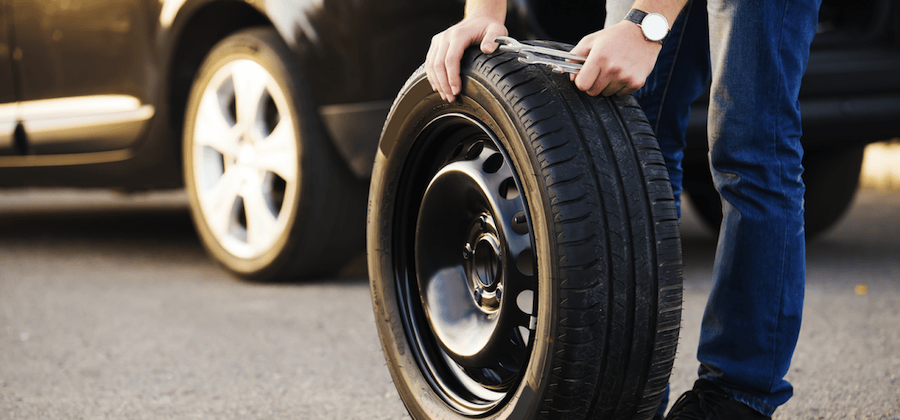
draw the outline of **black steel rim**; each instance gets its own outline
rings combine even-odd
[[[507,153],[496,135],[475,119],[459,112],[436,115],[417,135],[403,173],[395,222],[397,232],[394,255],[399,259],[395,278],[406,334],[421,371],[434,390],[448,405],[464,415],[485,415],[497,410],[516,392],[530,357],[536,321],[537,297],[537,271],[530,217],[520,180]]]

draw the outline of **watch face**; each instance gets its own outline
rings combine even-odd
[[[650,13],[641,21],[641,26],[644,36],[651,41],[659,41],[665,38],[669,30],[667,21],[664,16],[656,13]]]

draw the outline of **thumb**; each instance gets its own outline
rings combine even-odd
[[[570,51],[570,53],[584,57],[588,56],[591,50],[591,45],[583,39],[577,43]]]
[[[496,37],[489,34],[484,37],[481,43],[480,47],[481,51],[485,54],[489,54],[494,52],[498,48],[499,44],[493,41]]]
[[[501,25],[499,26],[494,26],[488,27],[486,31],[482,41],[480,45],[481,51],[486,54],[493,53],[500,45],[494,40],[500,36],[506,36],[508,33],[505,27]]]
[[[488,54],[492,53],[497,49],[498,45],[498,44],[485,38],[482,42],[480,46],[482,52],[486,54]]]

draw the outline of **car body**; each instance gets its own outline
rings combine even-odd
[[[201,232],[202,239],[217,260],[239,275],[255,278],[303,275],[325,254],[357,252],[362,249],[361,228],[353,227],[345,248],[340,243],[344,230],[312,235],[316,219],[305,230],[292,228],[298,218],[332,218],[336,208],[360,207],[333,226],[364,225],[364,187],[370,174],[380,131],[393,99],[410,73],[422,63],[432,35],[462,18],[463,0],[58,0],[0,0],[0,187],[48,186],[113,188],[128,191],[186,187],[193,192],[189,139],[195,134],[199,99],[198,82],[209,83],[213,74],[203,74],[205,63],[227,40],[252,28],[263,28],[283,54],[274,60],[288,62],[294,71],[279,81],[290,97],[297,97],[285,111],[303,121],[295,129],[296,148],[303,149],[308,142],[321,142],[317,153],[338,157],[323,168],[336,173],[322,176],[347,179],[318,187],[321,202],[303,203],[297,216],[293,207],[278,225],[291,239],[276,256],[267,256],[261,247],[245,258],[227,250],[215,251],[218,236]],[[813,157],[826,151],[831,161],[806,179],[811,191],[823,190],[822,206],[839,207],[838,216],[854,193],[864,144],[900,135],[900,80],[899,1],[869,0],[849,4],[826,0],[802,95],[805,142]],[[581,35],[599,29],[604,19],[603,2],[579,1],[511,0],[507,22],[512,36],[576,42]],[[708,199],[708,219],[714,219],[718,202],[705,169],[705,104],[698,100],[689,132],[689,146],[685,161],[687,190],[693,198]],[[244,167],[252,153],[222,152],[214,155],[213,175],[218,177],[230,167]],[[281,205],[285,195],[302,201],[302,193],[271,192],[271,181],[261,186],[269,207]],[[291,265],[290,260],[315,249],[321,252],[306,264],[283,270],[267,269],[267,265]],[[203,200],[191,200],[195,222],[203,226]],[[361,189],[363,198],[344,202],[330,197]],[[247,237],[247,217],[240,216],[231,221]],[[197,177],[209,175],[209,167],[199,157]],[[282,233],[273,233],[267,243],[282,244]],[[332,161],[309,152],[303,159]],[[235,142],[252,144],[244,132]],[[234,225],[217,234],[233,236]],[[844,186],[842,194],[833,194],[836,183]],[[298,245],[302,241],[313,242],[308,249]]]
[[[0,188],[33,186],[103,188],[131,191],[188,187],[194,217],[205,246],[218,261],[240,276],[261,279],[314,275],[335,268],[347,259],[330,256],[362,252],[366,182],[382,125],[392,100],[410,73],[421,64],[432,35],[458,20],[462,13],[461,1],[235,0],[1,0],[0,5]],[[196,112],[187,120],[192,92],[198,100],[204,92],[195,89],[197,82],[211,83],[203,64],[223,48],[235,58],[230,61],[253,64],[251,73],[267,80],[265,99],[279,98],[273,122],[292,122],[292,155],[304,154],[280,173],[247,170],[261,159],[250,150],[265,115],[231,141],[238,149],[211,155],[222,162],[207,163],[209,147],[198,146],[195,172],[188,172],[190,148],[184,140],[196,134]],[[256,179],[255,202],[233,188],[225,212],[230,221],[210,230],[210,203],[195,188],[206,177],[223,178],[223,170],[245,175],[234,183],[236,189],[250,178]],[[269,53],[255,58],[237,50],[248,39]],[[268,225],[261,243],[251,246],[253,224]],[[252,204],[265,217],[253,217]],[[315,199],[316,203],[285,203]]]
[[[0,183],[4,186],[44,185],[54,186],[112,187],[130,190],[181,186],[180,132],[187,92],[203,57],[215,43],[241,28],[261,25],[275,28],[303,65],[311,95],[332,127],[340,128],[347,112],[357,122],[376,107],[383,116],[406,77],[421,63],[432,34],[454,22],[462,12],[462,3],[454,0],[425,2],[411,1],[362,2],[345,0],[311,1],[145,0],[75,0],[55,2],[36,0],[3,0],[0,29]],[[373,153],[382,121],[365,131],[369,137],[356,143],[368,144]]]

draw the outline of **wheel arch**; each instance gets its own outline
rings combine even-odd
[[[190,8],[184,6],[173,27],[170,54],[170,65],[167,70],[168,118],[173,140],[180,151],[182,139],[181,133],[184,126],[184,115],[191,86],[198,70],[206,56],[219,41],[244,28],[255,26],[273,26],[271,21],[257,8],[247,2],[223,1],[214,1]]]

